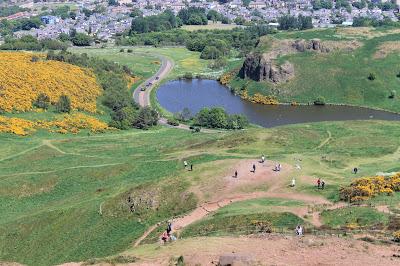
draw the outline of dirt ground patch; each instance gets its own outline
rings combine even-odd
[[[373,57],[375,59],[381,59],[385,58],[390,54],[396,52],[400,52],[400,42],[396,41],[389,41],[381,44],[379,46]]]
[[[134,265],[167,265],[171,257],[176,257],[183,256],[186,265],[216,265],[221,257],[234,254],[236,256],[242,258],[246,258],[259,265],[378,265],[399,265],[400,259],[392,255],[399,255],[399,249],[396,245],[390,246],[376,245],[358,240],[324,236],[307,236],[299,238],[294,236],[266,235],[265,236],[231,237],[219,237],[197,238],[181,240],[166,246],[152,245],[145,245],[135,250],[126,252],[127,254],[132,255],[141,259],[139,263]]]

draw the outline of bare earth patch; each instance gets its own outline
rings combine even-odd
[[[308,236],[302,237],[274,235],[267,235],[263,236],[231,237],[205,237],[181,240],[165,246],[153,245],[144,245],[134,250],[125,253],[141,259],[139,263],[131,265],[167,265],[171,257],[176,257],[183,256],[186,265],[216,265],[222,257],[228,257],[247,260],[252,265],[356,265],[399,265],[400,258],[393,257],[399,253],[397,246],[377,245],[358,240],[325,236]]]
[[[389,41],[383,43],[378,46],[378,50],[375,53],[373,57],[375,59],[381,59],[385,58],[390,54],[396,52],[400,52],[400,42],[396,41]]]

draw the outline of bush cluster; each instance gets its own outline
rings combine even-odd
[[[370,198],[383,193],[390,195],[394,193],[400,191],[400,172],[394,175],[389,177],[380,176],[372,177],[366,177],[357,179],[350,184],[350,186],[340,188],[340,199],[351,202],[355,202],[369,199]]]
[[[197,126],[212,128],[231,129],[242,129],[246,127],[249,123],[246,117],[242,115],[231,115],[227,114],[225,110],[219,107],[208,109],[210,108],[204,108],[198,112],[194,118],[194,125]]]

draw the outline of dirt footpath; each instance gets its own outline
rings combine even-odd
[[[181,240],[165,246],[153,245],[145,245],[125,254],[141,258],[140,262],[130,265],[167,265],[172,257],[176,257],[183,256],[186,265],[217,265],[219,260],[234,261],[238,265],[349,265],[353,266],[358,265],[400,265],[400,258],[392,255],[400,255],[400,247],[396,245],[376,245],[358,240],[333,237],[319,236],[307,236],[303,237],[272,235],[264,235],[266,236],[228,237],[205,237]]]

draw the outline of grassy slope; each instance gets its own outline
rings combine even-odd
[[[345,208],[327,211],[323,211],[321,215],[324,223],[325,224],[333,228],[338,227],[345,227],[346,225],[369,226],[377,225],[380,224],[385,225],[389,222],[388,214],[381,213],[375,209],[367,207],[348,207],[350,208]]]
[[[258,92],[265,94],[275,94],[280,101],[287,102],[295,101],[305,103],[314,101],[319,96],[323,96],[330,103],[342,103],[363,106],[367,106],[400,112],[400,98],[388,99],[391,89],[400,93],[400,79],[396,76],[400,70],[398,64],[400,56],[394,53],[383,59],[374,59],[373,57],[378,45],[386,41],[400,41],[400,34],[389,34],[385,36],[376,37],[369,39],[364,38],[358,39],[365,44],[354,52],[333,52],[329,54],[318,54],[309,52],[290,55],[279,58],[280,63],[287,60],[293,63],[295,67],[295,78],[286,83],[274,86],[267,82],[255,82],[236,79],[232,82],[232,86],[239,88],[246,86],[251,94]],[[288,38],[301,38],[308,39],[317,38],[331,40],[352,39],[335,34],[335,29],[287,33],[280,33],[276,37],[281,39]],[[366,79],[371,72],[376,73],[377,79],[373,81]]]
[[[375,121],[371,122],[349,122],[323,123],[266,129],[253,129],[239,132],[219,134],[193,134],[189,132],[171,129],[156,129],[149,131],[132,131],[111,133],[87,137],[84,133],[75,136],[40,133],[24,138],[0,134],[0,214],[0,260],[16,261],[32,265],[46,265],[110,255],[124,250],[150,225],[169,218],[174,214],[187,211],[195,205],[191,200],[187,205],[177,204],[183,202],[178,194],[207,175],[209,179],[219,175],[220,167],[211,167],[226,158],[257,157],[262,153],[266,154],[268,159],[292,163],[294,157],[301,157],[303,169],[300,174],[305,176],[322,177],[327,181],[327,191],[316,191],[312,182],[299,181],[298,190],[310,193],[320,193],[327,197],[338,192],[333,188],[350,182],[353,177],[349,170],[355,165],[360,165],[360,176],[388,170],[398,167],[397,159],[400,142],[400,123]],[[141,186],[152,188],[163,188],[160,197],[170,199],[158,212],[150,211],[143,216],[134,215],[122,207],[125,193]],[[240,209],[255,206],[248,214],[253,215],[259,206],[265,207],[289,204],[269,200],[250,203],[238,203],[227,208],[246,216]],[[192,173],[184,172],[181,168],[183,158],[189,158],[199,170]],[[332,134],[332,140],[322,147],[317,148],[326,138],[328,129]],[[49,140],[64,153],[45,144],[42,140]],[[295,222],[296,217],[277,218]],[[321,160],[321,155],[326,155],[329,160]],[[271,215],[264,212],[259,216]],[[99,214],[101,204],[103,215]]]

